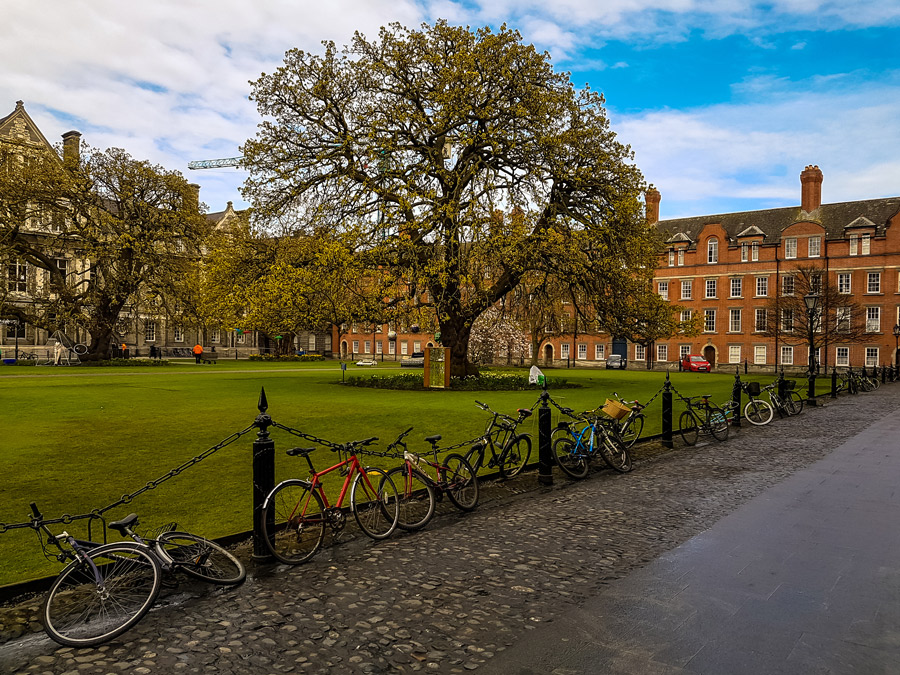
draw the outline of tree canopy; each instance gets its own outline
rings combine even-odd
[[[450,347],[454,374],[468,373],[467,346],[474,320],[515,288],[528,271],[553,274],[591,299],[592,311],[616,312],[614,297],[644,283],[654,268],[658,249],[654,231],[646,224],[640,199],[644,184],[629,147],[617,141],[605,112],[603,97],[590,89],[575,90],[567,74],[555,71],[547,53],[540,54],[509,28],[472,30],[442,21],[413,30],[391,23],[372,41],[359,34],[341,51],[328,41],[320,55],[292,49],[279,69],[253,82],[252,96],[263,118],[256,136],[241,149],[250,175],[243,190],[260,222],[288,221],[309,235],[326,232],[353,233],[349,246],[365,269],[392,273],[397,295],[380,298],[391,306],[415,297],[434,310],[445,347]]]

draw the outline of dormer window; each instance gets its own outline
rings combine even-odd
[[[751,245],[751,261],[759,261],[759,242],[754,241]]]
[[[668,266],[670,267],[675,266],[675,253],[673,250],[669,250],[668,255]]]
[[[677,251],[677,261],[678,266],[684,266],[685,256],[685,250],[682,248]]]
[[[861,236],[860,247],[860,255],[870,255],[870,242],[871,234],[864,234]]]
[[[714,264],[718,262],[718,242],[717,238],[713,237],[708,240],[708,264]]]

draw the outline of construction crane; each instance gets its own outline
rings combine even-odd
[[[239,168],[244,157],[232,157],[228,158],[206,160],[192,161],[188,163],[188,168],[193,170],[200,169],[209,169],[231,167]]]

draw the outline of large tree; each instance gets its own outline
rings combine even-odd
[[[471,372],[466,353],[474,320],[517,286],[525,273],[535,270],[561,276],[586,291],[599,293],[596,302],[603,304],[602,289],[610,284],[627,285],[633,269],[653,269],[658,245],[644,219],[640,195],[644,184],[629,147],[618,142],[610,127],[600,95],[589,89],[576,90],[565,73],[555,72],[546,53],[541,54],[506,27],[473,31],[441,21],[413,31],[392,23],[373,41],[357,33],[349,46],[340,51],[328,42],[320,55],[292,49],[282,67],[254,82],[252,95],[263,118],[256,137],[243,146],[244,164],[250,172],[244,191],[261,220],[290,217],[306,231],[355,229],[359,236],[354,247],[370,270],[389,270],[407,298],[425,299],[435,312],[444,344],[451,349],[453,374]]]

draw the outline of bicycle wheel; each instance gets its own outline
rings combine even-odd
[[[246,578],[246,570],[240,561],[235,556],[218,544],[199,536],[184,532],[165,532],[157,539],[157,547],[176,564],[177,568],[190,576],[217,585],[235,585],[241,583]]]
[[[607,465],[614,470],[620,473],[624,473],[629,472],[632,468],[632,458],[629,450],[622,439],[617,433],[607,430],[603,430],[595,437],[595,448],[600,454]]]
[[[359,527],[369,537],[379,540],[389,537],[397,527],[400,513],[398,492],[394,483],[383,469],[370,467],[364,469],[365,473],[358,473],[351,487],[350,500],[352,511]]]
[[[56,642],[69,647],[85,647],[99,644],[122,634],[138,622],[149,610],[159,594],[162,574],[159,563],[147,547],[127,542],[117,542],[95,548],[86,554],[96,568],[99,579],[99,584],[93,567],[89,562],[74,561],[65,568],[52,584],[42,608],[41,615],[46,632]]]
[[[626,447],[631,448],[639,438],[642,432],[644,424],[644,416],[639,414],[638,416],[631,418],[626,424],[622,431],[621,435],[622,439],[625,443]]]
[[[392,480],[399,496],[399,517],[396,525],[403,530],[414,531],[423,528],[434,515],[436,501],[434,491],[429,481],[421,472],[404,464],[389,470],[382,480]],[[385,516],[390,518],[390,513],[386,511]]]
[[[581,479],[587,476],[589,471],[589,461],[583,447],[579,442],[578,446],[571,438],[558,438],[553,445],[554,456],[557,464],[564,473],[573,478]]]
[[[753,399],[748,402],[744,408],[744,416],[751,424],[758,425],[763,425],[767,424],[772,420],[774,413],[773,409],[767,402],[757,399]]]
[[[791,391],[786,392],[785,401],[785,406],[789,415],[798,415],[803,409],[804,400],[798,391],[791,390]]]
[[[268,549],[277,560],[286,564],[299,564],[311,558],[320,547],[324,539],[325,527],[324,505],[320,496],[307,482],[298,480],[289,480],[281,483],[269,494],[264,503],[261,515],[264,540]]]
[[[444,459],[441,472],[446,494],[450,501],[458,508],[464,511],[471,511],[477,506],[479,495],[479,486],[477,477],[471,465],[461,455],[453,453],[449,455]]]
[[[483,445],[481,446],[475,445],[466,454],[464,458],[470,465],[477,475],[482,466],[484,458],[485,450]]]
[[[531,437],[525,434],[520,434],[512,439],[506,446],[500,456],[499,471],[501,477],[507,478],[511,478],[520,473],[527,463],[530,456],[531,448]]]
[[[706,421],[710,432],[716,440],[721,441],[727,440],[729,432],[729,424],[726,416],[722,409],[717,406],[710,404]]]
[[[692,446],[696,444],[699,434],[697,422],[693,414],[689,411],[684,411],[679,418],[679,429],[682,437],[686,445]]]

